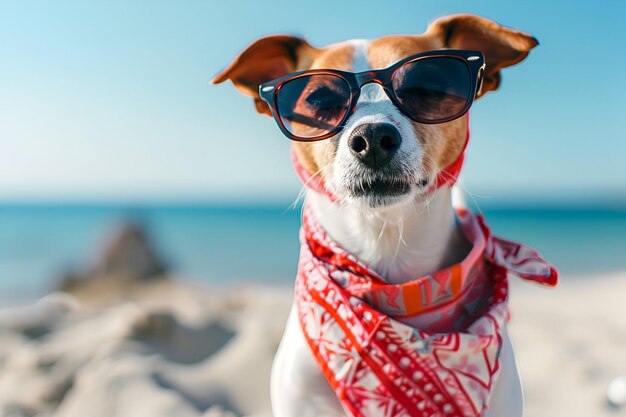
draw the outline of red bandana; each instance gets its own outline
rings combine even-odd
[[[492,236],[482,217],[465,210],[457,211],[461,229],[473,248],[463,261],[447,269],[398,285],[386,284],[384,280],[331,240],[312,218],[309,209],[305,207],[301,234],[302,246],[296,288],[296,300],[301,328],[318,364],[349,415],[356,417],[383,416],[437,416],[478,417],[484,411],[500,367],[500,353],[502,346],[502,326],[506,323],[508,293],[507,272],[550,286],[556,285],[558,272],[532,248]],[[415,328],[404,323],[408,318],[419,323]]]

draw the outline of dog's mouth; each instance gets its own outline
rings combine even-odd
[[[400,203],[407,200],[412,196],[420,195],[428,189],[430,182],[428,178],[422,179],[417,181],[406,178],[398,179],[377,178],[375,179],[360,179],[352,183],[348,188],[349,196],[358,201],[364,202],[371,207],[377,207],[388,206]]]
[[[371,181],[359,181],[352,186],[350,192],[355,197],[367,197],[371,196],[386,197],[402,196],[409,193],[411,190],[411,185],[408,181],[400,180],[390,180],[378,179]]]

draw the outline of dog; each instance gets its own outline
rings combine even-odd
[[[271,404],[275,417],[364,416],[454,416],[522,417],[523,413],[522,387],[512,344],[503,318],[492,336],[479,335],[467,346],[489,339],[494,343],[479,354],[494,358],[483,382],[471,368],[440,367],[454,354],[440,353],[450,347],[440,334],[456,329],[449,319],[466,313],[470,293],[446,295],[457,301],[445,305],[452,310],[392,316],[388,311],[398,299],[389,296],[392,290],[416,291],[422,297],[435,297],[422,287],[411,286],[415,277],[427,277],[430,286],[440,270],[452,277],[451,266],[463,264],[477,243],[469,238],[462,219],[469,215],[457,202],[456,180],[469,136],[467,111],[473,100],[499,88],[502,69],[520,63],[538,43],[534,37],[475,15],[464,14],[438,18],[420,35],[390,35],[372,40],[350,40],[318,49],[299,37],[284,35],[266,36],[250,45],[213,79],[213,84],[229,80],[244,94],[253,98],[257,112],[274,117],[283,133],[293,140],[292,159],[307,188],[302,238],[303,246],[295,302],[274,362],[271,379]],[[491,236],[483,220],[467,220],[490,253],[490,266],[550,285],[556,285],[557,271],[532,250]],[[469,273],[466,277],[483,314],[489,309],[486,304],[499,286]],[[402,371],[423,366],[443,377],[430,384],[410,379],[426,378],[423,371]],[[461,342],[476,326],[465,323],[456,335]],[[468,386],[474,390],[471,402],[461,394]],[[513,269],[529,262],[534,264],[526,272]],[[507,258],[523,252],[525,258],[514,262]],[[384,338],[402,338],[400,347]],[[380,305],[385,314],[376,309],[380,296],[387,297]],[[404,349],[406,356],[394,359],[395,352]],[[499,282],[505,286],[506,274],[499,273]],[[332,348],[323,345],[338,337]],[[506,307],[495,314],[506,315]],[[374,316],[377,327],[370,327]]]

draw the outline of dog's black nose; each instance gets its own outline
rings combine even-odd
[[[401,137],[398,131],[393,125],[386,123],[373,123],[371,124],[364,124],[354,129],[348,140],[348,144],[352,152],[367,166],[375,169],[383,166],[389,162],[401,143]]]

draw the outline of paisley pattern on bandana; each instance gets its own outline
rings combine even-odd
[[[500,368],[500,355],[502,347],[502,331],[507,319],[508,271],[529,280],[552,286],[556,285],[558,272],[532,248],[492,236],[482,217],[464,209],[457,212],[462,231],[474,247],[462,262],[444,270],[398,285],[386,284],[382,278],[340,247],[314,221],[309,210],[305,207],[301,235],[302,245],[296,288],[296,302],[301,328],[319,366],[348,414],[357,417],[433,417],[477,417],[483,415]],[[416,327],[404,324],[409,317]]]

